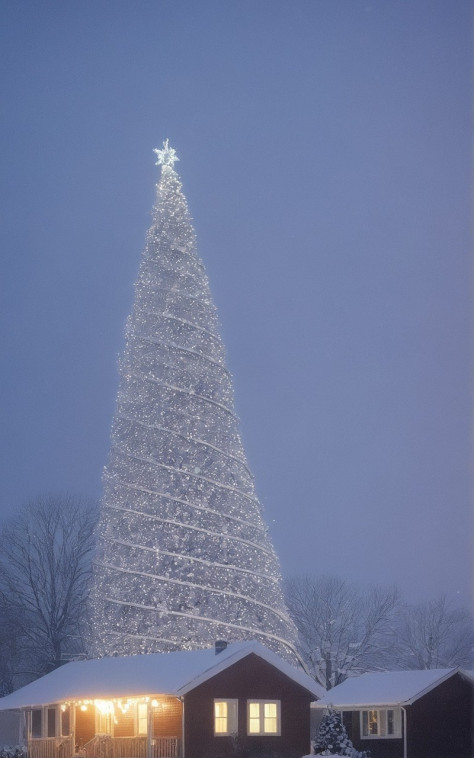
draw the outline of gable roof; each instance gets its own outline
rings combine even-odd
[[[373,673],[367,673],[346,680],[332,689],[316,703],[314,707],[332,707],[343,710],[355,709],[363,707],[380,706],[392,706],[409,705],[459,671],[457,668],[449,669],[414,670]]]
[[[326,692],[302,670],[294,667],[256,641],[231,644],[217,656],[214,649],[195,650],[120,657],[112,657],[68,663],[0,700],[0,710],[12,709],[56,703],[67,700],[96,699],[106,699],[129,696],[166,694],[180,696],[252,653],[260,657],[307,690],[316,698],[320,697]]]

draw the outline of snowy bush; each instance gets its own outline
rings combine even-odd
[[[365,751],[359,752],[354,748],[340,717],[335,711],[330,711],[322,718],[316,739],[314,742],[314,752],[318,755],[348,756],[350,758],[370,758],[370,752]]]
[[[26,758],[27,754],[26,749],[20,746],[4,746],[0,748],[0,758]]]

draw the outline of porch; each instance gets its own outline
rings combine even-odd
[[[182,712],[182,703],[179,698],[164,695],[151,698],[147,696],[109,700],[88,700],[60,703],[27,711],[28,758],[128,758],[181,758]]]
[[[74,755],[84,758],[180,758],[180,739],[174,736],[164,737],[156,737],[149,740],[146,736],[130,737],[114,737],[107,735],[97,735],[76,751],[72,737],[28,739],[28,758],[70,758]]]

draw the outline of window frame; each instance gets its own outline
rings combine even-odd
[[[111,713],[101,713],[97,707],[95,707],[95,736],[114,736],[114,721],[112,717]]]
[[[390,708],[379,708],[375,707],[366,709],[360,711],[360,738],[364,740],[391,739],[402,739],[402,730],[401,709],[396,707]],[[367,727],[367,734],[364,734],[364,714],[366,714],[367,722],[367,726],[369,723],[369,714],[374,713],[376,714],[377,733],[370,734]],[[392,713],[393,733],[388,733],[388,713]]]
[[[275,737],[281,736],[281,700],[271,699],[247,699],[247,736],[254,737],[254,736]],[[265,705],[276,705],[276,731],[265,731]],[[259,706],[259,731],[250,731],[250,707],[255,704]],[[252,717],[253,720],[256,717]]]
[[[135,734],[134,736],[138,737],[142,736],[147,736],[149,728],[149,708],[147,702],[137,702],[136,706],[135,721]],[[141,726],[145,725],[145,731],[141,730]],[[143,710],[145,712],[143,715]],[[139,712],[142,711],[142,714]]]
[[[234,735],[238,733],[238,699],[234,698],[214,698],[213,705],[213,721],[214,737],[226,737]],[[227,712],[225,716],[217,716],[216,711],[216,705],[224,702],[227,706]],[[226,718],[226,731],[217,731],[216,726],[218,718],[222,719]]]
[[[45,710],[46,710],[45,727],[46,733],[46,737],[49,739],[58,737],[58,710],[56,706],[47,706]]]
[[[33,708],[30,710],[29,727],[29,735],[31,739],[42,739],[43,735],[44,709],[40,707],[41,708]],[[39,714],[39,724],[34,722],[38,722],[38,717],[35,718],[35,714]]]
[[[64,737],[68,737],[72,734],[71,727],[71,706],[65,704],[59,708],[59,728],[60,736]],[[67,732],[66,729],[66,723],[67,725]]]

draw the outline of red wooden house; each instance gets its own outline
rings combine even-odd
[[[357,750],[370,750],[376,758],[471,758],[474,754],[473,734],[474,714],[474,682],[470,675],[458,669],[435,669],[368,673],[348,679],[331,690],[313,706],[317,711],[328,707],[340,713],[350,739]]]
[[[0,700],[0,710],[20,709],[25,717],[29,758],[71,758],[75,754],[87,758],[213,758],[265,752],[288,757],[306,755],[310,750],[310,703],[325,693],[302,669],[297,669],[258,643],[251,641],[229,645],[216,655],[215,649],[124,657],[115,657],[69,663]]]

